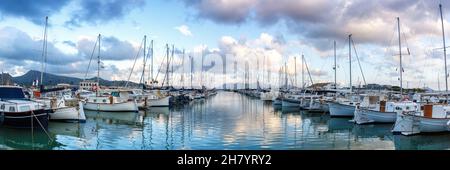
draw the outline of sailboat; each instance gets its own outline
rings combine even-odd
[[[100,64],[101,34],[99,34],[98,37],[98,54],[97,61],[98,65],[97,76],[97,86],[95,86],[96,96],[91,96],[87,97],[83,103],[83,107],[85,110],[89,110],[107,112],[138,112],[138,108],[135,100],[131,100],[112,95],[104,95],[100,94],[100,86],[99,81],[100,77]],[[95,51],[95,46],[94,49]]]
[[[44,71],[45,73],[44,67],[47,55],[47,33],[48,17],[46,17],[44,32],[43,51],[42,55],[43,57],[40,83],[40,88],[38,94],[40,94],[31,100],[33,100],[42,104],[48,109],[50,109],[49,118],[51,121],[78,122],[85,122],[86,118],[82,107],[77,109],[77,107],[73,106],[67,106],[65,101],[66,97],[65,98],[63,90],[58,88],[50,89],[44,89],[43,83]],[[60,91],[59,95],[50,97],[44,97],[46,94]],[[68,92],[71,93],[71,91]]]
[[[348,37],[349,37],[349,55],[350,83],[350,89],[349,98],[337,98],[336,101],[330,102],[328,104],[329,106],[330,116],[339,117],[351,117],[353,116],[355,111],[356,105],[358,105],[361,100],[360,96],[359,96],[352,94],[353,92],[351,70],[351,44],[352,40],[351,35],[352,37],[351,33]]]
[[[448,78],[446,53],[445,38],[443,18],[442,10],[442,6],[440,3],[439,6],[442,27],[443,45],[444,55],[445,73],[446,91],[445,95],[446,99],[444,104],[427,104],[423,105],[423,109],[419,110],[411,111],[405,111],[397,114],[397,119],[394,127],[392,132],[401,134],[406,135],[411,135],[419,133],[442,132],[450,131],[450,107],[448,104],[448,84],[447,80]]]
[[[386,97],[382,94],[372,95],[365,95],[363,101],[356,108],[353,121],[358,124],[377,123],[393,123],[396,121],[397,113],[400,112],[418,111],[420,109],[416,103],[410,101],[404,100],[398,102],[394,101],[387,101]],[[403,88],[402,84],[403,78],[402,54],[401,47],[400,21],[401,19],[397,18],[398,30],[399,47],[400,67],[399,71],[400,77],[400,96],[403,96]]]

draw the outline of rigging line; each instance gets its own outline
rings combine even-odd
[[[308,67],[306,60],[305,62],[304,62],[309,76],[311,83],[311,85],[314,85],[311,75],[311,74]]]
[[[94,48],[92,51],[90,59],[87,70],[86,71],[83,81],[85,81],[87,77],[87,75],[89,71],[92,59],[93,59],[93,56],[96,50],[98,41],[98,38],[97,38],[95,43]]]
[[[358,64],[362,75],[363,81],[364,79],[364,84],[367,85],[365,77],[361,66],[358,54],[356,50],[356,49],[353,39],[351,39],[353,48],[355,53],[356,59],[357,57]]]
[[[157,80],[160,72],[161,72],[162,69],[164,64],[164,60],[163,59],[158,69],[158,71],[156,75],[155,80]],[[165,78],[163,79],[163,83],[164,85]],[[166,56],[165,54],[164,59]]]
[[[144,40],[142,40],[136,56],[135,59],[135,60],[130,73],[126,82],[125,83],[125,88],[127,87],[129,82],[135,66],[137,61],[138,56],[139,57],[143,44]]]

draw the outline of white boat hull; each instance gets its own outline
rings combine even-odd
[[[329,105],[330,116],[341,117],[350,117],[354,116],[355,108],[355,106],[349,105],[345,105],[333,102],[330,102]]]
[[[169,102],[170,96],[168,96],[163,98],[157,99],[148,99],[148,101],[149,107],[168,107],[170,105]]]
[[[433,132],[444,132],[449,131],[449,128],[447,124],[450,120],[450,118],[433,118],[419,117],[419,126],[420,132],[430,133]]]
[[[418,121],[417,117],[411,116],[413,115],[408,115],[400,113],[397,113],[396,115],[396,119],[394,127],[392,131],[394,133],[398,133],[404,135],[411,135],[415,134],[420,133],[419,127],[415,125],[417,125]]]
[[[138,111],[138,107],[135,101],[128,101],[127,102],[108,104],[110,103],[97,103],[85,102],[83,106],[84,109],[89,110],[97,111],[112,112],[136,112]]]
[[[355,123],[359,124],[376,123],[394,123],[396,119],[396,113],[394,112],[383,112],[371,110],[363,109],[356,109],[354,113],[354,119]]]
[[[49,118],[51,121],[55,121],[80,122],[85,122],[86,120],[85,114],[83,109],[77,110],[76,107],[64,107],[55,109],[53,113],[49,113]]]

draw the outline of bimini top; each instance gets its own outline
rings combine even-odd
[[[0,99],[24,99],[25,97],[24,93],[21,87],[15,86],[0,86]]]

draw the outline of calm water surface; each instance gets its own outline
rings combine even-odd
[[[130,113],[85,112],[88,118],[86,124],[50,122],[48,134],[36,131],[12,129],[0,127],[0,149],[42,149],[65,150],[92,149],[107,150],[123,149],[140,150],[220,149],[241,149],[245,150],[254,149],[363,149],[450,149],[450,134],[443,134],[407,137],[390,133],[393,124],[361,125],[354,125],[345,118],[330,118],[328,114],[318,113],[309,113],[293,109],[275,108],[269,103],[254,99],[231,92],[219,92],[217,95],[205,100],[194,101],[181,107],[173,108],[153,108],[146,112]]]

